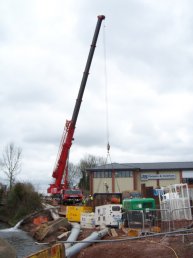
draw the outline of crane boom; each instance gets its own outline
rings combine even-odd
[[[64,175],[65,167],[66,169],[68,159],[69,151],[71,147],[73,139],[74,133],[75,128],[83,96],[88,76],[96,45],[102,21],[105,19],[105,15],[99,15],[98,18],[93,38],[89,53],[86,64],[82,79],[80,86],[78,95],[73,112],[71,120],[66,122],[65,134],[62,138],[62,140],[59,154],[56,166],[53,172],[52,177],[55,178],[55,183],[51,184],[47,191],[49,192],[47,193],[56,193],[62,189],[63,188],[64,189],[68,187],[68,184],[67,175],[65,175],[64,184],[62,184],[62,180]]]

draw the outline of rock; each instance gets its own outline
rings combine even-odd
[[[16,250],[5,240],[1,238],[0,239],[0,257],[3,258],[15,258],[17,257]]]

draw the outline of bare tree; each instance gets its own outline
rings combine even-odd
[[[81,172],[79,166],[74,165],[73,163],[69,163],[68,166],[68,179],[69,187],[72,187],[78,185],[79,182],[81,177]]]
[[[4,149],[2,157],[2,169],[9,181],[9,188],[11,189],[15,181],[17,175],[20,173],[21,169],[21,157],[22,151],[20,147],[17,147],[13,144],[15,143],[9,143]]]
[[[82,177],[80,181],[79,185],[85,192],[89,192],[90,188],[89,181],[89,176],[87,172],[87,169],[90,168],[100,165],[104,165],[105,163],[105,158],[91,155],[87,155],[82,159],[81,159],[79,164],[80,170],[82,173]]]

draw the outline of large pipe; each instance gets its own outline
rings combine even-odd
[[[106,228],[98,232],[93,232],[90,236],[86,238],[80,243],[78,243],[70,247],[65,250],[66,256],[66,258],[69,258],[76,254],[81,250],[86,247],[92,244],[95,240],[99,240],[100,239],[104,236],[108,234],[108,228]]]
[[[78,223],[72,223],[71,222],[72,226],[71,232],[67,240],[65,240],[70,242],[64,244],[66,250],[68,248],[73,244],[71,243],[69,243],[75,241],[77,239],[80,232],[80,224]]]

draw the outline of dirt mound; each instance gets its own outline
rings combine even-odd
[[[173,238],[170,237],[167,241],[167,243],[160,238],[152,239],[139,240],[135,241],[133,240],[129,240],[122,242],[102,243],[98,243],[84,249],[76,256],[73,258],[88,258],[92,257],[109,258],[147,258],[151,257],[162,258],[173,258],[171,257],[184,258],[193,257],[193,245],[190,241],[183,243],[181,237],[177,237]]]
[[[181,258],[186,258],[193,257],[193,235],[184,236],[168,236],[156,237],[148,236],[142,239],[135,240],[133,239],[128,239],[128,236],[120,229],[116,229],[117,237],[114,237],[110,234],[104,237],[103,240],[112,240],[112,242],[98,243],[92,245],[80,251],[80,253],[72,258],[89,258],[93,257],[108,258],[147,258],[151,257],[162,258],[174,258],[172,257]],[[82,240],[92,233],[92,229],[83,229],[79,237],[79,240]],[[121,241],[120,239],[125,239]]]

